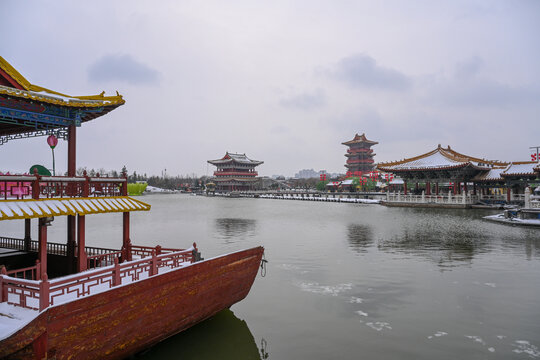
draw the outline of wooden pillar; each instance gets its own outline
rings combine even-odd
[[[404,195],[407,195],[407,183],[408,182],[404,181],[404,186],[403,184],[404,190]]]
[[[68,269],[69,273],[73,273],[75,269],[76,226],[76,221],[75,216],[69,215],[67,218],[67,247]],[[68,176],[72,177],[76,175],[76,129],[75,125],[69,125],[68,128]]]
[[[426,182],[426,195],[431,195],[431,184],[428,180],[428,182]]]
[[[124,212],[123,215],[123,243],[122,248],[124,251],[126,255],[126,260],[131,262],[132,258],[131,250],[130,231],[130,213],[128,212]]]
[[[87,269],[87,256],[85,248],[85,216],[78,215],[77,218],[77,271],[79,272],[83,271]]]
[[[27,253],[28,252],[31,250],[31,219],[25,219],[25,230],[24,245],[24,249]]]
[[[39,218],[38,223],[38,259],[40,263],[40,279],[44,279],[47,272],[47,228],[45,218]]]
[[[473,195],[477,195],[477,188],[476,183],[473,183]]]
[[[467,182],[465,181],[462,183],[464,184],[464,188],[463,188],[465,193],[467,193],[468,189],[467,186]]]
[[[418,193],[419,188],[419,184],[417,181],[415,184],[415,192]]]
[[[512,191],[510,187],[508,187],[507,190],[507,203],[510,203],[511,199],[511,191]]]
[[[439,184],[437,181],[435,186],[436,194],[437,195],[439,195]]]

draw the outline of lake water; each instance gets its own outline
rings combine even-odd
[[[475,210],[397,208],[369,205],[261,199],[230,199],[175,194],[143,196],[139,199],[152,205],[151,212],[132,213],[132,243],[187,248],[194,240],[205,258],[263,244],[268,262],[266,277],[258,276],[248,297],[228,310],[138,355],[137,359],[490,359],[540,359],[540,229],[526,229],[484,222],[481,217],[494,212]],[[119,248],[121,244],[121,215],[97,215],[87,217],[87,245]],[[58,218],[50,229],[50,241],[56,236],[65,237],[65,226]],[[21,236],[21,229],[3,228],[13,236]]]

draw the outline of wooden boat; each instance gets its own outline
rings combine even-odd
[[[534,209],[507,209],[502,213],[483,217],[483,219],[494,222],[510,225],[519,226],[540,227],[540,208]]]
[[[65,139],[68,143],[68,176],[15,175],[0,175],[0,221],[24,220],[24,239],[0,237],[0,359],[120,359],[135,353],[214,315],[246,297],[258,272],[264,249],[257,247],[203,260],[196,246],[186,249],[138,246],[131,243],[130,228],[130,211],[150,211],[150,205],[128,196],[126,173],[117,178],[98,176],[76,176],[76,129],[86,122],[106,114],[125,103],[121,95],[111,96],[98,95],[74,97],[33,85],[0,56],[0,144],[17,139],[47,135]],[[122,249],[107,249],[86,246],[85,217],[108,212],[122,213]],[[48,242],[47,229],[58,216],[67,216],[67,241],[63,243]],[[37,222],[38,240],[31,240],[32,219]],[[48,144],[54,149],[56,138]]]

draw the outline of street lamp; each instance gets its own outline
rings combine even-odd
[[[47,139],[47,142],[50,147],[51,147],[53,162],[53,176],[55,176],[55,164],[54,149],[57,145],[58,144],[58,140],[54,135],[50,135]]]

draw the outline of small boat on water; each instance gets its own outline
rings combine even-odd
[[[149,211],[151,206],[128,195],[127,173],[120,177],[76,175],[76,129],[86,122],[106,114],[125,103],[121,95],[109,96],[100,95],[72,97],[31,84],[0,56],[0,144],[16,139],[46,135],[67,140],[68,156],[67,176],[42,176],[36,171],[30,175],[0,175],[0,221],[23,221],[24,238],[13,238],[0,235],[0,359],[124,359],[217,314],[247,297],[261,264],[264,248],[260,246],[206,259],[202,258],[195,243],[189,248],[168,248],[133,244],[130,232],[130,212],[135,211]],[[117,248],[102,248],[87,246],[86,217],[107,213],[122,214],[122,234]],[[53,226],[55,217],[67,217],[67,242],[49,242],[47,227]],[[37,240],[31,238],[31,226],[37,226]]]
[[[540,227],[540,208],[538,209],[508,209],[503,212],[504,213],[493,215],[483,217],[483,219],[490,221],[511,225],[521,226],[525,226]]]

